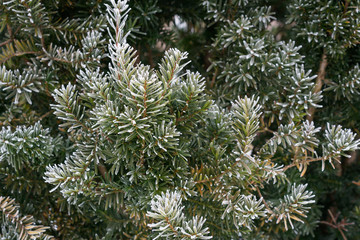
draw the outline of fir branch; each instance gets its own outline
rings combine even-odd
[[[180,194],[175,192],[171,193],[168,191],[160,195],[154,196],[156,200],[152,200],[151,205],[151,213],[149,210],[146,215],[155,219],[157,223],[148,224],[149,228],[153,228],[153,231],[159,232],[154,239],[161,237],[165,237],[170,238],[179,237],[183,239],[211,239],[211,236],[207,236],[209,233],[208,228],[202,228],[205,221],[203,218],[198,219],[198,216],[193,217],[193,219],[189,221],[185,221],[185,217],[183,213],[182,214],[183,207],[181,207],[182,200]]]
[[[38,49],[35,45],[33,38],[31,38],[27,40],[15,40],[15,39],[4,46],[2,51],[0,55],[0,64],[4,64],[10,60],[14,57],[16,57],[30,54],[37,55],[41,54],[42,52],[38,50]]]
[[[54,138],[48,133],[50,133],[49,129],[44,129],[38,121],[34,126],[27,127],[21,126],[16,127],[15,131],[12,131],[10,127],[7,128],[3,127],[0,132],[0,162],[4,161],[17,170],[19,170],[26,166],[30,166],[31,168],[35,168],[44,164],[48,163],[50,158],[54,156],[56,151],[62,143],[59,138]]]
[[[280,202],[279,206],[275,207],[273,212],[271,214],[269,220],[272,220],[273,218],[277,218],[276,222],[277,224],[281,221],[284,221],[285,230],[288,230],[288,221],[293,230],[294,226],[291,220],[292,219],[296,221],[303,222],[296,214],[306,218],[305,212],[306,214],[311,207],[306,206],[315,202],[313,192],[305,190],[308,184],[303,185],[298,185],[300,186],[293,185],[291,189],[291,193],[284,196],[284,200]]]
[[[6,198],[0,195],[0,212],[2,212],[3,220],[3,224],[7,225],[10,224],[14,224],[17,231],[18,237],[19,240],[35,239],[43,236],[43,233],[50,227],[45,227],[41,225],[36,225],[33,216],[22,216],[19,212],[19,207],[14,204],[15,200],[8,197]],[[47,238],[50,239],[50,237]]]

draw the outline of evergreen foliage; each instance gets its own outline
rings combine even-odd
[[[132,0],[81,1],[2,0],[0,4],[0,209],[2,213],[0,239],[295,239],[348,239],[358,237],[356,226],[360,223],[359,161],[356,151],[360,146],[358,125],[359,75],[360,1],[332,1],[203,0],[195,1]]]
[[[46,229],[46,227],[40,226],[35,226],[34,220],[32,216],[26,216],[22,217],[20,216],[16,206],[14,204],[14,200],[8,198],[0,197],[0,203],[2,215],[5,222],[5,225],[2,228],[2,238],[9,239],[40,239],[38,238],[45,239],[50,239],[50,237],[42,234]],[[13,223],[14,226],[6,224],[7,223]]]

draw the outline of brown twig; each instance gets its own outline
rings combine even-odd
[[[149,63],[151,68],[154,68],[155,66],[153,59],[153,53],[151,47],[148,45],[146,45],[148,51],[147,54],[148,52],[148,57]]]
[[[2,47],[2,46],[7,44],[11,42],[13,40],[11,38],[9,39],[4,42],[0,43],[0,47]]]
[[[303,160],[303,161],[298,163],[299,164],[303,164],[313,162],[324,160],[324,158],[322,157],[320,158],[316,158],[308,160]],[[297,166],[297,163],[293,163],[292,164],[285,166],[283,169],[284,173],[287,169]]]
[[[52,110],[48,112],[39,117],[38,121],[39,120],[40,121],[46,117],[54,112],[54,110]]]
[[[9,39],[4,42],[0,43],[0,47],[2,47],[2,46],[7,44],[13,41],[14,40],[14,36],[18,31],[20,27],[17,28],[15,32],[15,34],[13,34],[12,28],[11,28],[9,23],[5,26],[7,26],[8,33],[9,35]]]
[[[327,225],[333,228],[338,230],[342,236],[344,240],[348,240],[347,239],[343,231],[347,231],[346,226],[353,225],[354,225],[354,223],[350,223],[346,222],[346,218],[343,219],[339,222],[337,222],[337,220],[340,214],[339,212],[338,212],[335,217],[332,212],[329,209],[328,212],[331,218],[329,222],[327,221],[320,221],[320,223]]]
[[[7,61],[11,58],[13,57],[25,55],[30,54],[40,54],[43,52],[39,51],[26,51],[24,52],[17,52],[13,54],[10,55],[1,61],[0,64],[2,64]]]
[[[216,68],[215,72],[212,78],[212,80],[210,84],[210,88],[212,89],[214,87],[216,78],[218,73],[218,68]]]
[[[322,58],[320,64],[318,74],[316,81],[315,90],[314,88],[314,93],[316,93],[320,92],[323,85],[323,82],[325,78],[326,72],[326,68],[328,65],[327,54],[326,56],[325,50],[323,54],[322,53]],[[309,116],[308,114],[307,119],[309,122],[313,121],[315,112],[315,108],[313,107],[312,106],[309,110]]]
[[[259,188],[258,187],[257,185],[256,188],[256,189],[266,208],[270,213],[274,213],[273,212],[268,205],[265,200],[261,193]]]
[[[101,163],[100,162],[97,166],[99,171],[103,178],[104,179],[106,179],[108,174],[106,173],[108,172],[105,166],[106,165],[104,165]]]
[[[347,11],[349,4],[351,0],[345,0],[344,10],[343,13],[345,14]]]

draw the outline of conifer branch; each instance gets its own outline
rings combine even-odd
[[[100,1],[86,1],[64,5],[62,1],[20,0],[5,0],[0,7],[1,54],[0,87],[0,195],[10,193],[36,217],[41,219],[59,239],[122,239],[238,239],[295,238],[309,234],[326,238],[328,232],[317,229],[319,221],[333,228],[344,238],[354,236],[354,230],[335,221],[324,223],[320,207],[326,201],[332,205],[341,192],[342,201],[335,204],[338,208],[355,206],[356,200],[348,202],[340,181],[351,175],[344,171],[341,179],[331,177],[332,171],[322,174],[306,174],[310,164],[321,161],[323,171],[328,163],[333,167],[360,147],[360,141],[353,131],[327,122],[342,124],[358,131],[356,106],[360,89],[360,71],[354,50],[350,55],[348,49],[359,42],[358,8],[354,2],[295,0],[274,2],[241,0],[202,0],[203,10],[196,9],[186,1],[174,1],[171,5],[155,0],[142,1],[110,0],[102,7]],[[20,238],[15,222],[5,216],[0,231],[5,239]],[[188,57],[194,62],[189,68],[204,73],[204,66],[209,66],[205,75],[187,70]],[[360,210],[342,211],[346,218],[357,216]],[[340,190],[330,192],[328,177]],[[315,107],[324,109],[314,121]],[[332,69],[331,59],[337,59],[338,69]],[[277,21],[274,16],[282,16],[285,9],[289,13]],[[317,67],[313,57],[322,56]],[[317,76],[307,69],[319,68]],[[49,239],[43,232],[37,239]],[[143,64],[140,59],[149,60],[150,66]],[[51,112],[60,121],[52,121]],[[38,123],[31,124],[40,119],[47,128]],[[307,187],[306,181],[317,184]],[[295,166],[299,171],[287,171]],[[288,36],[284,42],[279,35]],[[174,47],[190,51],[183,52]],[[208,92],[205,83],[211,88]]]
[[[32,216],[22,216],[19,212],[19,208],[14,204],[15,200],[7,197],[7,198],[0,196],[0,212],[2,212],[3,224],[7,225],[10,224],[14,224],[18,235],[18,239],[22,240],[33,239],[39,238],[49,227],[45,227],[41,225],[36,225],[34,220]]]

